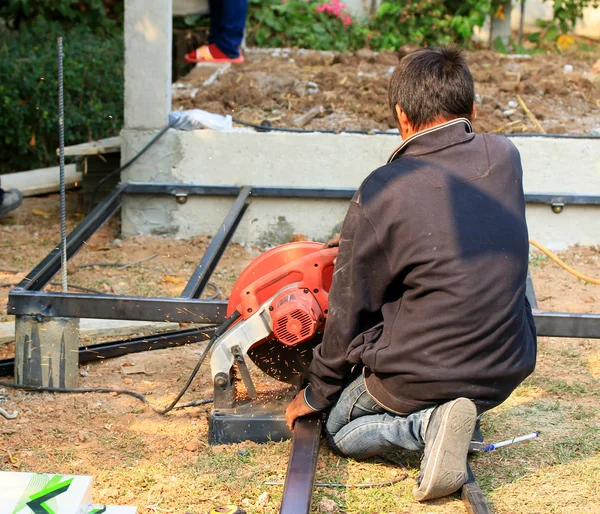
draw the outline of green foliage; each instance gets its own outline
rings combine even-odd
[[[370,45],[375,49],[383,49],[392,50],[408,43],[416,43],[421,45],[447,43],[452,41],[464,43],[470,41],[474,26],[482,26],[490,9],[491,2],[486,0],[451,1],[433,0],[406,1],[384,1],[376,14],[368,23],[368,27],[372,34]]]
[[[536,24],[541,30],[528,36],[528,40],[541,48],[555,45],[561,51],[574,43],[573,39],[566,35],[574,30],[576,23],[583,18],[584,10],[589,7],[598,8],[600,5],[600,0],[553,0],[553,20],[537,20]]]
[[[117,135],[122,125],[123,93],[123,38],[95,34],[85,27],[80,26],[67,31],[57,23],[50,23],[39,20],[30,24],[22,24],[19,31],[0,30],[0,102],[2,113],[0,117],[0,171],[21,170],[57,164],[56,149],[58,145],[58,90],[56,37],[63,36],[64,65],[65,131],[66,144],[75,144],[94,139]]]
[[[346,51],[360,46],[363,39],[361,32],[353,25],[345,26],[341,19],[323,12],[319,13],[315,12],[316,8],[322,3],[314,0],[288,0],[284,2],[280,0],[249,0],[249,13],[247,27],[247,36],[249,43],[264,47],[277,47],[294,46],[319,50],[331,50]]]
[[[0,18],[7,20],[8,26],[15,29],[20,28],[21,24],[40,19],[59,22],[64,27],[71,27],[83,25],[94,31],[112,31],[122,24],[124,9],[124,0],[5,0],[0,7]]]
[[[553,0],[553,25],[558,28],[563,35],[573,30],[578,20],[583,18],[583,10],[591,6],[597,9],[600,4],[599,0]]]
[[[474,26],[482,26],[491,8],[491,0],[426,0],[412,1],[392,0],[384,1],[377,12],[365,22],[355,20],[350,24],[344,23],[344,19],[326,12],[316,12],[318,7],[333,0],[286,0],[249,0],[249,18],[247,29],[249,42],[261,46],[270,47],[293,46],[323,50],[352,51],[368,45],[375,50],[394,50],[405,44],[412,43],[427,45],[446,43],[452,41],[463,43],[470,40]]]

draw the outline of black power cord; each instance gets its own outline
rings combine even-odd
[[[231,120],[237,124],[253,128],[260,132],[278,132],[301,133],[338,134],[346,133],[350,134],[371,135],[388,135],[399,136],[399,133],[395,131],[383,131],[376,129],[310,129],[277,127],[273,127],[270,121],[266,120],[259,124],[248,122],[235,118]],[[600,139],[600,136],[580,134],[555,134],[533,133],[511,133],[509,134],[498,134],[513,137],[539,137],[552,138],[575,139]]]
[[[101,185],[108,180],[117,174],[121,173],[133,164],[137,160],[155,143],[175,124],[177,120],[172,120],[153,137],[137,154],[124,164],[101,179],[94,188],[88,208],[88,215],[93,208],[96,196]]]
[[[68,388],[27,386],[4,382],[0,382],[0,386],[28,391],[63,393],[112,393],[128,395],[138,399],[142,401],[158,414],[163,415],[174,409],[207,404],[212,402],[212,399],[198,400],[186,403],[178,406],[177,404],[189,387],[194,379],[207,356],[216,342],[230,326],[238,320],[241,315],[237,310],[215,331],[213,336],[209,341],[199,360],[184,386],[172,402],[166,408],[161,408],[154,405],[142,394],[131,390],[112,388]]]

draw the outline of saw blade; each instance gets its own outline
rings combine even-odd
[[[309,340],[294,346],[284,345],[276,339],[267,340],[250,349],[247,353],[250,358],[256,365],[260,369],[269,376],[283,382],[295,385],[301,386],[308,380],[308,368],[313,357],[313,350],[321,341],[322,337],[320,335]]]

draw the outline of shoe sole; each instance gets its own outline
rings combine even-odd
[[[476,405],[466,398],[459,398],[452,403],[444,414],[427,463],[420,486],[412,490],[415,500],[422,501],[446,496],[457,491],[467,481],[467,455],[477,416]]]

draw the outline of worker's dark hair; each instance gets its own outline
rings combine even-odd
[[[474,99],[474,82],[462,51],[456,47],[427,47],[409,54],[402,59],[392,75],[389,86],[389,104],[397,121],[396,104],[400,106],[415,129],[419,130],[439,118],[452,119],[460,117],[471,119]]]

